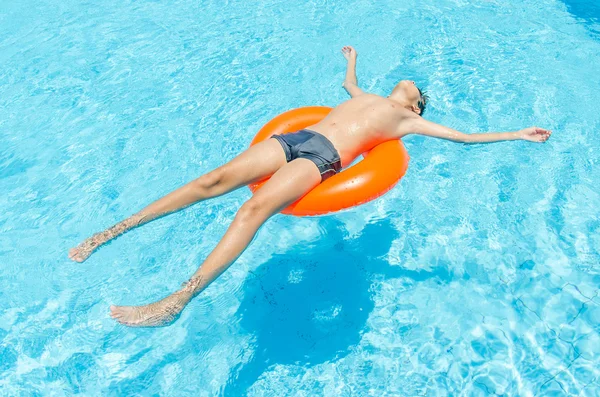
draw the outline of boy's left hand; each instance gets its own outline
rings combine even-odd
[[[549,139],[549,138],[552,133],[552,131],[537,127],[529,127],[519,131],[519,135],[521,139],[533,142],[544,142]]]

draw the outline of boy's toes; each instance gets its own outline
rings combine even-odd
[[[72,260],[76,260],[77,256],[78,258],[79,251],[75,248],[73,248],[69,250],[68,257]]]
[[[82,249],[77,248],[73,248],[70,250],[68,255],[70,259],[76,262],[81,262],[85,261],[91,252],[86,251]]]
[[[123,307],[115,306],[116,305],[111,305],[110,308],[110,316],[114,319],[118,320],[122,318],[124,313]]]

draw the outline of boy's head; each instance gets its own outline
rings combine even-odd
[[[403,105],[417,114],[422,116],[425,110],[429,98],[428,98],[427,94],[417,87],[414,81],[408,80],[401,80],[395,87],[389,97],[394,100],[403,104]]]

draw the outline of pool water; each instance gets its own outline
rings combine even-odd
[[[496,395],[517,396],[600,396],[600,11],[594,0],[491,0],[483,2],[456,0],[256,2],[238,1],[29,1],[0,3],[0,394],[5,395],[338,396]],[[470,146],[413,136],[404,139],[412,161],[402,182],[382,198],[344,213],[310,219],[276,215],[261,229],[252,246],[168,328],[132,329],[116,324],[108,315],[109,304],[146,304],[176,290],[211,251],[250,192],[246,188],[160,220],[120,237],[81,264],[68,261],[67,249],[241,152],[264,123],[282,111],[306,105],[334,106],[347,98],[341,87],[346,65],[339,48],[349,43],[357,48],[359,84],[368,91],[386,95],[400,79],[414,79],[432,98],[425,118],[467,132],[515,130],[535,124],[555,131],[547,144],[515,142]]]

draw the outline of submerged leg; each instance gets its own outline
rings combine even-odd
[[[321,177],[317,168],[311,161],[302,158],[294,160],[277,171],[272,177],[252,198],[242,205],[222,239],[182,289],[157,302],[143,306],[111,306],[111,317],[123,324],[130,326],[157,326],[167,324],[175,319],[189,301],[206,287],[230,266],[247,247],[262,224],[274,214],[278,212],[301,197],[320,183]]]
[[[88,258],[92,252],[107,242],[136,227],[168,214],[178,211],[195,203],[218,196],[222,195],[254,181],[267,177],[275,172],[287,162],[280,143],[273,139],[269,139],[251,147],[226,164],[200,177],[154,202],[136,214],[118,223],[105,231],[93,235],[69,251],[69,258],[78,262],[82,262]]]

